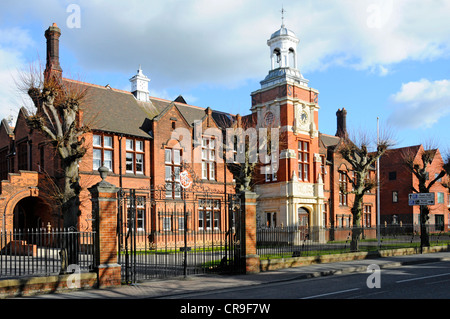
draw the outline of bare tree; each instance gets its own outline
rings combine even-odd
[[[350,176],[347,171],[339,171],[346,175],[348,180],[352,186],[352,191],[342,190],[341,191],[354,194],[354,201],[351,210],[353,219],[353,223],[351,247],[351,251],[358,251],[358,243],[361,237],[362,232],[361,223],[361,219],[363,208],[363,199],[365,194],[377,186],[377,181],[370,177],[370,171],[376,168],[376,162],[393,144],[389,134],[385,131],[382,136],[375,142],[375,151],[370,151],[371,140],[365,132],[360,131],[358,137],[353,140],[346,136],[342,138],[341,143],[338,149],[339,154],[350,164],[354,175]]]
[[[77,86],[71,83],[63,81],[59,76],[48,76],[42,81],[42,77],[37,74],[33,69],[30,73],[27,77],[22,77],[22,87],[29,95],[36,109],[35,113],[31,115],[27,118],[27,123],[32,130],[36,130],[43,134],[55,149],[60,157],[64,180],[61,198],[61,206],[64,216],[64,227],[76,227],[79,214],[79,198],[80,190],[78,164],[86,152],[83,134],[89,130],[88,127],[82,124],[79,117],[79,112],[86,94],[86,89],[81,89]]]
[[[412,185],[412,191],[416,193],[429,193],[432,186],[446,175],[446,171],[450,171],[449,160],[442,166],[440,173],[431,179],[427,170],[434,160],[437,150],[434,142],[429,141],[420,149],[419,153],[413,151],[409,148],[404,150],[402,154],[402,159],[405,165],[413,174],[417,178],[418,184],[418,190]],[[430,246],[428,230],[427,229],[426,224],[429,219],[430,210],[429,206],[420,206],[420,216],[421,242],[421,247],[426,247]]]
[[[28,94],[32,101],[36,111],[27,117],[27,123],[31,131],[36,130],[42,134],[57,153],[55,160],[60,160],[63,179],[61,185],[53,185],[55,192],[54,197],[59,205],[63,216],[63,227],[67,229],[77,229],[80,212],[80,194],[81,190],[78,164],[86,152],[83,135],[89,130],[88,126],[82,124],[80,113],[88,91],[72,82],[63,80],[61,74],[41,72],[42,68],[35,68],[31,66],[29,72],[23,72],[18,83],[19,89]],[[63,249],[61,253],[64,266],[76,262],[76,253]]]
[[[238,117],[234,125],[223,118],[217,119],[218,125],[222,128],[224,137],[223,142],[223,149],[224,153],[223,158],[229,171],[231,172],[236,183],[235,192],[239,193],[245,190],[249,190],[253,189],[254,185],[264,181],[262,177],[264,173],[275,174],[278,168],[278,155],[280,147],[286,144],[286,132],[279,132],[279,126],[269,125],[261,129],[256,129],[255,121],[251,116],[243,117]],[[226,133],[227,129],[235,130],[231,136],[234,140],[226,140],[230,137]],[[236,152],[236,160],[230,159],[230,152],[234,149]],[[266,156],[265,160],[261,162],[261,158]]]

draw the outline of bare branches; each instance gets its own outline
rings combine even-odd
[[[377,181],[369,173],[375,170],[377,161],[393,144],[392,135],[385,130],[383,131],[383,135],[379,136],[373,141],[365,130],[359,130],[357,136],[352,135],[353,138],[345,137],[341,138],[337,150],[344,160],[348,162],[351,166],[351,170],[354,174],[352,177],[346,170],[339,170],[340,173],[345,175],[352,185],[352,191],[348,192],[340,186],[340,192],[350,193],[354,194],[354,201],[351,210],[353,217],[353,226],[351,248],[352,251],[358,251],[358,242],[361,234],[358,230],[361,222],[363,197],[368,192],[377,186]]]
[[[17,85],[19,89],[30,97],[35,109],[26,119],[30,129],[39,131],[54,148],[59,155],[64,173],[64,183],[59,189],[57,185],[50,185],[54,194],[58,194],[59,202],[65,214],[64,221],[68,227],[76,224],[76,219],[79,212],[79,196],[80,192],[78,164],[80,160],[86,153],[86,148],[84,144],[84,134],[90,129],[82,123],[81,115],[87,92],[87,87],[81,85],[76,81],[62,79],[60,74],[50,74],[44,78],[41,65],[30,65],[28,72],[21,72]]]
[[[431,179],[427,170],[433,162],[437,152],[437,147],[434,141],[429,141],[425,144],[423,144],[422,148],[405,148],[401,153],[401,157],[405,166],[411,171],[418,181],[419,189],[412,188],[414,191],[420,193],[428,193],[433,185],[450,172],[450,163],[448,159],[444,162],[440,172]]]
[[[29,116],[27,120],[30,127],[43,133],[57,149],[64,162],[76,161],[84,155],[86,151],[81,143],[83,134],[88,131],[87,127],[81,125],[79,119],[79,112],[83,103],[87,93],[87,89],[79,85],[73,81],[66,81],[58,77],[47,77],[45,80],[42,75],[42,67],[39,65],[30,65],[29,71],[20,73],[18,86],[21,91],[27,93],[31,99],[36,109],[33,115]]]

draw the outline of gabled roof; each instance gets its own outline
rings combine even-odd
[[[16,131],[20,125],[18,125],[18,122],[23,121],[26,123],[26,120],[30,115],[26,108],[25,107],[21,107],[17,116],[16,123],[14,128],[11,128],[13,132],[11,133],[14,135],[16,135],[17,132]]]
[[[330,148],[334,148],[340,142],[340,138],[336,136],[329,135],[321,133],[318,135],[320,136],[320,140],[327,149]]]
[[[404,162],[404,158],[405,154],[412,154],[416,155],[419,151],[421,147],[421,145],[413,145],[415,146],[411,146],[393,149],[388,149],[385,153],[380,159],[382,161],[386,161],[389,163],[394,164],[392,163],[400,164]]]
[[[150,100],[153,105],[157,105],[161,110],[161,111],[158,115],[154,117],[154,120],[157,121],[162,118],[164,114],[166,114],[174,106],[179,112],[188,124],[188,125],[193,126],[196,120],[202,120],[205,115],[205,109],[193,106],[189,106],[184,104],[173,101],[164,100],[150,97]]]
[[[150,100],[153,105],[162,110],[158,115],[154,117],[154,120],[158,120],[173,106],[175,106],[186,121],[192,128],[195,121],[202,121],[207,115],[207,109],[200,107],[187,104],[179,102],[180,101],[179,96],[176,100],[172,101],[165,100],[153,97],[150,97]],[[234,115],[227,113],[215,110],[211,110],[213,120],[214,120],[218,127],[230,127],[234,120]]]
[[[0,124],[0,128],[3,128],[5,131],[7,135],[14,136],[14,127],[11,127],[7,119],[3,119]]]

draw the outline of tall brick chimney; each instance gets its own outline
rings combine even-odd
[[[335,135],[342,138],[347,138],[348,136],[346,125],[346,118],[347,112],[344,107],[342,110],[340,109],[336,112],[337,120],[337,131]]]
[[[47,51],[46,53],[47,57],[46,64],[46,68],[44,72],[45,79],[48,80],[50,76],[55,76],[61,79],[62,71],[59,60],[59,38],[61,34],[61,30],[58,27],[56,23],[52,23],[54,24],[48,28],[45,32],[45,36],[47,40]]]

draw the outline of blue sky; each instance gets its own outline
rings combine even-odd
[[[250,93],[260,88],[259,82],[266,76],[270,68],[269,49],[265,41],[280,27],[282,5],[286,11],[284,24],[299,37],[298,56],[299,69],[312,87],[319,91],[319,128],[321,132],[334,135],[336,131],[336,110],[345,106],[348,112],[347,124],[349,131],[367,130],[376,138],[377,116],[382,126],[388,126],[394,133],[398,147],[426,143],[431,139],[444,153],[450,149],[450,22],[450,1],[424,0],[320,0],[287,1],[235,0],[219,1],[215,0],[79,1],[17,1],[3,0],[0,4],[0,116],[4,118],[15,113],[20,106],[29,103],[15,88],[14,80],[18,72],[45,58],[45,44],[44,31],[55,21],[61,29],[60,54],[64,76],[126,90],[130,89],[129,80],[140,66],[149,78],[151,95],[174,100],[181,93],[190,104],[248,115],[250,107]]]

